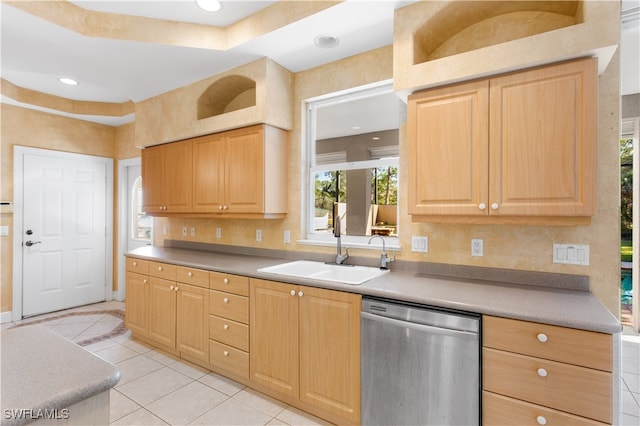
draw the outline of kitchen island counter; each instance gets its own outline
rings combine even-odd
[[[109,390],[117,384],[121,375],[115,366],[82,348],[45,327],[38,325],[28,325],[3,330],[1,336],[1,359],[2,363],[1,386],[2,425],[19,425],[38,420],[51,424],[109,424]]]

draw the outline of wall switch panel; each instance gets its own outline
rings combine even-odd
[[[190,229],[191,233],[191,236],[195,236],[196,234],[196,229],[193,225]]]
[[[217,239],[221,239],[222,235],[222,231],[220,227],[217,227],[216,230],[216,237]]]
[[[481,257],[483,256],[483,240],[481,239],[472,239],[471,242],[471,254],[472,256]]]
[[[256,229],[256,241],[258,242],[262,241],[262,232],[259,228],[257,231]]]
[[[412,252],[420,252],[427,253],[428,251],[428,237],[424,236],[412,236],[411,239],[411,248]]]
[[[183,226],[182,231],[182,236],[185,236],[186,238],[187,234],[187,226]]]
[[[285,244],[290,244],[291,242],[291,234],[290,230],[284,230],[283,235],[283,239]]]
[[[6,225],[2,225],[4,226],[0,226],[0,236],[8,236],[9,234],[9,227]]]
[[[168,225],[164,224],[162,227],[162,233],[163,235],[167,235],[168,233]]]
[[[563,264],[584,265],[589,265],[589,245],[563,244],[553,244],[553,263]]]

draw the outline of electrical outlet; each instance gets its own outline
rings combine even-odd
[[[483,240],[481,239],[472,239],[471,244],[471,254],[472,256],[481,257],[483,256]]]
[[[290,230],[284,230],[283,235],[283,239],[285,244],[290,244],[291,242],[291,234]]]
[[[221,239],[222,237],[222,231],[220,227],[217,227],[216,230],[216,237],[217,239]]]
[[[187,226],[183,226],[182,231],[182,236],[185,236],[186,238],[187,234]]]
[[[193,225],[190,229],[191,233],[191,236],[195,236],[196,234],[196,229]]]
[[[258,242],[262,241],[262,231],[259,229],[257,229],[256,232],[256,241]]]
[[[424,236],[412,236],[411,239],[411,248],[412,252],[420,252],[427,253],[428,251],[428,237]]]

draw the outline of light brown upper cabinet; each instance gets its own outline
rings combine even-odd
[[[259,214],[263,217],[282,216],[286,213],[287,186],[286,175],[286,152],[287,140],[285,131],[265,125],[258,125],[194,139],[194,166],[193,170],[194,190],[194,212],[227,214],[235,216]]]
[[[595,212],[597,117],[597,60],[589,58],[416,93],[410,96],[408,102],[408,164],[409,212],[415,221],[443,221],[477,223],[553,223],[581,223]]]
[[[287,132],[267,125],[257,125],[144,149],[142,158],[145,207],[147,213],[153,215],[208,216],[243,218],[280,219],[286,215],[288,186],[287,179]]]
[[[144,209],[147,214],[183,213],[191,211],[192,206],[192,144],[191,140],[186,140],[147,148],[142,151],[142,169]]]

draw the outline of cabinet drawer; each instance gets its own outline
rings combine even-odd
[[[482,420],[484,426],[502,425],[507,426],[517,425],[526,426],[536,426],[543,424],[550,426],[559,425],[557,426],[605,425],[605,423],[598,422],[584,417],[577,416],[500,395],[489,392],[483,391]]]
[[[209,271],[199,269],[176,266],[176,281],[193,285],[200,287],[209,288]]]
[[[234,320],[243,323],[248,324],[249,316],[249,307],[248,298],[246,297],[214,290],[210,290],[210,314]]]
[[[249,375],[249,357],[248,353],[212,340],[210,340],[210,363],[218,367],[222,368],[240,376],[248,379]]]
[[[136,258],[126,257],[126,271],[133,272],[141,274],[148,275],[149,271],[149,261],[145,260],[138,259]]]
[[[213,315],[209,315],[209,338],[245,351],[249,351],[249,326],[236,321],[231,320]]]
[[[483,348],[483,386],[485,390],[553,408],[559,410],[609,423],[612,421],[611,399],[612,395],[612,377],[610,373],[562,363],[487,348]]]
[[[249,278],[246,277],[215,272],[210,272],[210,288],[212,289],[244,296],[249,296]]]
[[[509,319],[487,316],[483,316],[483,346],[577,365],[612,372],[612,336],[607,334],[573,329],[562,327]]]
[[[163,263],[150,261],[149,266],[149,275],[156,277],[161,278],[172,281],[176,281],[176,266],[174,265]]]

